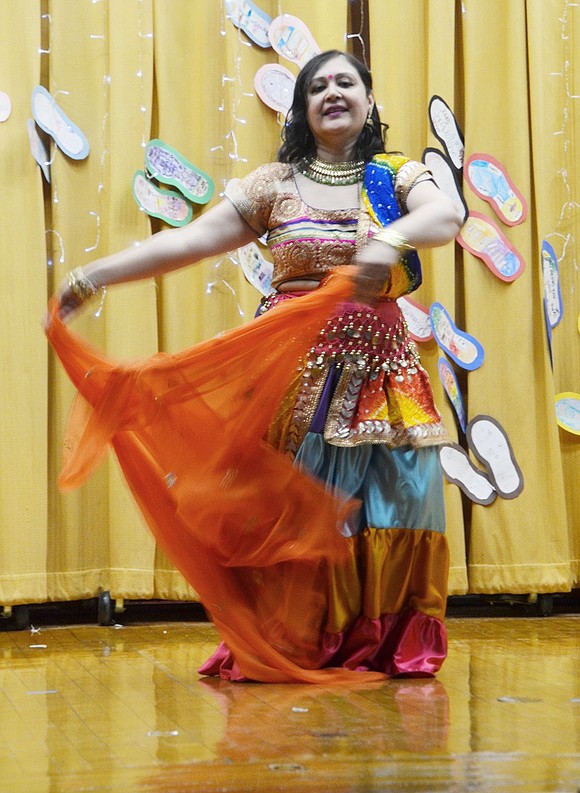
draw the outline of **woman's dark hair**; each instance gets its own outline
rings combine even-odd
[[[307,92],[314,75],[323,64],[332,58],[339,56],[346,58],[359,75],[366,89],[368,95],[372,90],[372,78],[370,72],[363,63],[353,56],[338,50],[328,50],[317,55],[308,61],[297,76],[292,105],[288,113],[282,132],[283,143],[278,153],[278,162],[296,163],[306,157],[316,156],[316,147],[314,138],[307,121]],[[385,141],[388,125],[382,123],[375,102],[371,115],[372,125],[365,124],[357,140],[353,153],[353,160],[370,160],[374,155],[385,151]]]

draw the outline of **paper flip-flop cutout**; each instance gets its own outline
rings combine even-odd
[[[456,238],[462,247],[483,261],[491,272],[498,278],[506,282],[511,282],[518,278],[523,272],[525,265],[524,259],[495,223],[484,214],[471,210],[467,219]]]
[[[509,440],[504,430],[497,420],[487,415],[478,415],[467,424],[466,435],[468,446],[475,456],[485,467],[489,478],[498,494],[505,499],[514,499],[523,491],[524,484],[522,472],[516,460]]]
[[[177,187],[185,197],[199,204],[205,204],[213,197],[214,187],[213,182],[209,176],[191,163],[172,147],[158,139],[153,139],[147,144],[145,152],[145,166],[149,175],[164,183]]]
[[[266,64],[259,68],[254,77],[254,85],[257,95],[267,106],[276,111],[286,115],[292,104],[296,79],[288,69],[279,64]]]
[[[478,340],[473,336],[457,328],[447,311],[441,303],[435,302],[430,307],[430,319],[434,337],[439,347],[460,367],[471,371],[477,369],[483,364],[484,356],[484,349]]]
[[[313,57],[321,52],[321,51],[306,25],[297,17],[287,14],[282,14],[274,19],[271,24],[268,33],[271,46],[278,54],[296,64],[301,68]]]
[[[443,99],[437,95],[433,95],[430,101],[428,111],[430,123],[434,134],[443,146],[454,167],[460,172],[462,168],[464,159],[464,136],[451,109]]]
[[[149,215],[160,219],[172,226],[183,226],[190,222],[193,213],[191,205],[180,195],[173,191],[159,188],[149,179],[143,171],[138,170],[134,176],[132,184],[133,195],[139,207]]]
[[[270,48],[270,44],[268,33],[272,18],[250,0],[225,0],[226,13],[231,19],[233,24],[244,32],[254,43],[263,48]]]
[[[43,141],[40,137],[35,123],[33,119],[27,119],[26,125],[31,153],[44,174],[47,183],[51,183],[50,158]]]
[[[0,122],[4,122],[10,117],[12,108],[11,103],[10,96],[4,92],[0,90]]]
[[[417,342],[427,342],[433,338],[433,333],[430,321],[429,312],[427,308],[407,296],[401,296],[396,301],[400,308],[407,326],[410,337]]]
[[[253,242],[245,246],[238,248],[238,255],[243,274],[250,284],[256,288],[262,295],[266,295],[270,294],[272,290],[271,285],[273,270],[273,264],[264,258],[261,253],[257,244]]]
[[[461,429],[465,434],[467,419],[463,399],[455,373],[446,358],[440,357],[438,361],[438,371],[440,379],[457,416]]]
[[[545,300],[546,308],[546,314],[550,327],[553,328],[560,322],[563,314],[563,307],[559,275],[558,261],[553,247],[545,240],[543,240],[541,250],[541,258]]]
[[[559,426],[563,429],[575,435],[580,435],[580,394],[573,392],[563,392],[556,395],[555,400],[556,419]]]
[[[431,172],[438,187],[454,202],[462,216],[462,222],[466,221],[468,214],[468,209],[457,174],[449,158],[442,152],[434,148],[426,148],[423,152],[422,161]]]
[[[76,160],[82,160],[88,156],[90,149],[88,141],[78,126],[71,121],[57,104],[54,99],[44,87],[39,85],[33,89],[31,100],[31,111],[34,119],[41,128],[54,139],[55,143],[62,152],[69,157]]]
[[[448,481],[458,486],[467,497],[476,503],[486,506],[492,503],[496,498],[497,494],[488,478],[472,464],[463,448],[452,442],[440,446],[439,456],[443,472]]]
[[[506,224],[511,226],[519,224],[525,220],[528,210],[526,201],[509,176],[505,167],[495,158],[487,154],[477,153],[470,155],[464,166],[464,178],[475,193],[490,204],[500,219]]]

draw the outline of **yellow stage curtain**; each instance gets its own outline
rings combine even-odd
[[[48,295],[71,268],[138,242],[164,225],[139,210],[130,190],[134,173],[144,167],[144,148],[149,139],[159,137],[213,177],[216,202],[228,181],[277,156],[281,120],[254,95],[253,76],[262,64],[280,62],[296,74],[296,66],[254,43],[231,23],[224,0],[0,0],[5,42],[0,53],[1,90],[10,96],[13,112],[0,126],[4,186],[0,242],[4,261],[1,409],[0,605],[82,599],[109,589],[113,598],[190,598],[196,596],[154,545],[112,459],[80,491],[62,496],[56,490],[64,430],[73,388],[48,351],[40,324]],[[480,261],[453,244],[422,255],[426,281],[416,298],[426,305],[437,299],[486,347],[486,362],[480,370],[461,377],[469,417],[489,413],[505,426],[526,480],[521,496],[484,507],[465,502],[456,486],[446,484],[452,592],[558,592],[577,586],[580,575],[579,438],[556,427],[553,403],[555,393],[580,390],[579,340],[577,111],[580,79],[577,51],[580,17],[576,3],[560,0],[368,0],[370,55],[378,105],[390,125],[389,146],[419,160],[425,146],[441,147],[430,129],[427,108],[434,93],[450,104],[465,134],[466,153],[487,152],[503,163],[529,202],[528,220],[506,231],[527,262],[524,274],[511,285],[496,280]],[[260,295],[245,281],[235,252],[163,278],[109,289],[101,312],[96,307],[74,321],[75,328],[111,356],[125,359],[179,349],[251,319]],[[85,160],[71,160],[39,129],[50,159],[50,185],[32,156],[27,131],[32,90],[41,83],[91,143]],[[271,18],[287,12],[304,20],[321,49],[347,47],[348,0],[256,0]],[[564,316],[554,331],[552,370],[544,325],[540,250],[543,239],[551,241],[559,260]],[[447,424],[453,430],[456,421],[437,376],[438,349],[433,342],[420,349]],[[492,216],[492,208],[464,187],[468,206]]]

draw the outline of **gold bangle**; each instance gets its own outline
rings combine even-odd
[[[401,253],[416,250],[413,246],[409,244],[407,237],[394,229],[387,227],[381,229],[374,235],[372,239],[382,242]]]
[[[83,303],[95,296],[100,290],[83,272],[80,267],[69,272],[67,278],[70,289],[76,299],[81,303]]]

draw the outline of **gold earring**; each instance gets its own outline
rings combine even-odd
[[[365,127],[366,126],[372,129],[374,125],[373,119],[372,117],[373,107],[369,108],[369,109],[365,123]]]

